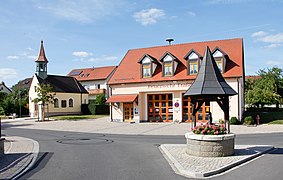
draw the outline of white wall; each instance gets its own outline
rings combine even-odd
[[[153,94],[172,93],[173,97],[173,106],[177,101],[180,105],[179,108],[174,108],[173,116],[173,120],[182,121],[182,94],[186,92],[186,91],[191,85],[192,81],[182,81],[174,82],[169,82],[144,83],[131,84],[117,85],[110,85],[112,91],[112,95],[131,94],[139,94],[138,101],[139,114],[138,116],[140,121],[148,119],[147,110],[147,94]],[[244,97],[242,79],[230,78],[225,80],[235,91],[240,94],[233,96],[229,97],[230,106],[229,111],[230,109],[230,117],[234,117],[241,118],[242,114],[243,106],[243,101]],[[224,114],[222,110],[216,102],[211,102],[210,106],[212,114],[213,121],[218,122],[219,119],[224,119]],[[122,106],[117,110],[112,107],[112,113],[113,111],[112,118],[115,119],[123,119],[123,111]]]

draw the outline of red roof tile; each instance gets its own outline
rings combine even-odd
[[[214,41],[200,42],[181,44],[162,46],[153,47],[136,49],[129,50],[123,59],[115,72],[108,82],[109,84],[132,83],[138,83],[147,82],[179,80],[195,79],[196,75],[187,75],[187,63],[184,58],[187,54],[187,53],[193,49],[198,53],[203,56],[204,53],[207,46],[211,49],[219,48],[227,54],[229,58],[225,70],[224,77],[239,77],[243,76],[243,59],[244,61],[243,52],[243,41],[240,37],[235,39],[221,40]],[[162,69],[161,65],[157,67],[156,71],[151,78],[140,78],[140,64],[137,62],[144,56],[142,55],[147,54],[157,59],[158,59],[159,63],[162,64],[159,60],[166,52],[169,52],[179,59],[179,63],[175,75],[172,77],[162,77]]]
[[[116,66],[105,66],[107,67],[102,67],[88,68],[78,69],[74,69],[66,76],[70,76],[74,77],[79,81],[85,81],[98,80],[102,80],[107,79],[112,72],[114,69],[115,71]]]

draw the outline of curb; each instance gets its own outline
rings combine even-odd
[[[253,146],[262,146],[267,148],[267,149],[256,153],[245,158],[231,163],[224,166],[220,168],[213,170],[201,173],[193,171],[194,170],[186,170],[174,157],[166,148],[166,146],[180,146],[184,147],[184,144],[162,144],[159,148],[161,152],[165,158],[169,163],[172,168],[175,172],[175,173],[186,177],[200,179],[207,178],[211,176],[216,175],[240,165],[249,161],[260,156],[265,153],[266,153],[275,149],[273,146],[267,145],[250,145]]]
[[[13,179],[11,180],[18,179],[20,177],[32,168],[36,162],[37,156],[38,158],[39,150],[39,143],[36,141],[32,139],[23,137],[19,137],[32,142],[33,143],[33,147],[32,151],[23,157],[19,159],[18,159],[12,163],[12,164],[5,168],[8,169],[16,164],[22,160],[26,158],[28,159],[27,162],[25,162],[23,166],[22,166],[14,173],[7,179]],[[13,142],[11,142],[10,148],[7,150],[8,154],[11,150],[13,145]]]

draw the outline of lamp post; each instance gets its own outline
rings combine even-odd
[[[19,91],[19,118],[21,118],[21,91]]]

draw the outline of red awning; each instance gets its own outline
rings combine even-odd
[[[127,94],[123,95],[114,95],[109,98],[106,102],[107,103],[122,102],[134,102],[136,99],[138,95],[136,94]]]

